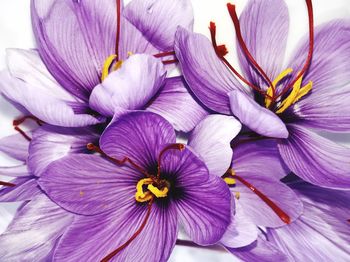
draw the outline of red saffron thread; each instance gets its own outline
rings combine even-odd
[[[181,151],[185,149],[185,145],[184,144],[174,143],[176,144],[171,144],[163,148],[160,153],[158,157],[158,161],[157,178],[159,179],[161,172],[161,160],[163,155],[166,151],[174,149],[175,150],[179,150]]]
[[[30,142],[32,139],[32,138],[27,135],[20,127],[16,126],[13,128],[20,133],[26,140]]]
[[[267,82],[269,86],[271,86],[273,93],[273,98],[275,94],[275,88],[272,83],[272,82],[264,71],[256,61],[248,49],[243,38],[240,26],[240,23],[237,14],[236,15],[235,5],[228,3],[227,6],[230,15],[234,25],[236,33],[237,38],[240,45],[247,58],[263,77]]]
[[[235,175],[234,178],[235,178],[247,187],[252,191],[269,206],[279,217],[284,223],[289,224],[291,223],[291,220],[289,216],[278,206],[270,199],[264,194],[251,184],[247,181],[241,177],[237,175]]]
[[[154,57],[158,58],[168,56],[175,56],[175,52],[174,51],[170,51],[168,52],[164,52],[153,55]]]
[[[170,60],[162,61],[162,62],[164,65],[176,63],[178,62],[178,59],[172,59],[174,60]]]
[[[309,67],[310,66],[313,54],[314,44],[314,24],[313,11],[312,0],[305,0],[307,7],[309,23],[309,49],[307,58],[304,65],[302,69],[295,79],[284,89],[278,97],[282,97],[290,88],[292,88],[295,83],[305,74]]]
[[[153,202],[154,200],[154,198],[152,198],[148,204],[147,212],[145,217],[141,225],[137,231],[123,244],[116,249],[101,260],[101,262],[107,262],[110,260],[131,243],[142,231],[146,225],[150,216]]]
[[[13,120],[13,126],[17,126],[23,123],[24,122],[28,119],[30,119],[34,121],[40,126],[42,126],[43,123],[45,123],[36,117],[32,115],[27,115],[29,116],[24,116],[20,118]]]
[[[16,185],[12,183],[1,181],[0,182],[1,187],[2,186],[11,187],[15,187]]]
[[[118,60],[120,60],[119,55],[119,47],[120,35],[121,19],[121,4],[120,0],[116,0],[117,23],[116,41],[116,50],[115,50],[117,57]]]

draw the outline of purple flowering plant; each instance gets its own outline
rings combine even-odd
[[[320,132],[347,133],[350,129],[350,59],[350,21],[345,19],[332,21],[315,26],[313,0],[305,0],[308,17],[308,37],[303,38],[288,62],[283,64],[290,24],[288,10],[284,0],[249,0],[239,18],[234,4],[227,3],[228,15],[232,20],[237,40],[237,57],[242,74],[227,60],[227,46],[216,43],[216,23],[210,22],[210,39],[193,31],[194,16],[190,0],[133,0],[126,5],[120,0],[31,0],[31,17],[37,48],[31,50],[7,49],[7,69],[0,72],[0,93],[24,115],[12,122],[17,134],[0,139],[0,151],[21,163],[15,166],[0,166],[0,174],[9,177],[8,181],[0,181],[0,202],[21,202],[9,226],[0,236],[0,261],[167,261],[176,245],[230,253],[238,261],[350,261],[350,149],[324,137]],[[30,131],[23,130],[20,125],[31,120],[34,124]],[[168,75],[178,66],[180,74],[174,77]]]

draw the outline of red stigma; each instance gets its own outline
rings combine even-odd
[[[8,182],[0,181],[0,186],[13,187],[17,186],[16,185],[12,183]]]
[[[43,126],[41,125],[45,123],[36,117],[31,115],[28,116],[24,116],[20,118],[13,120],[13,125],[15,130],[21,134],[26,140],[30,142],[32,140],[19,126],[27,120],[32,120],[36,122],[38,126]]]
[[[154,200],[152,197],[152,200],[148,203],[146,216],[145,217],[142,223],[136,232],[123,244],[116,249],[101,260],[101,262],[107,262],[109,261],[121,251],[129,245],[142,231],[146,225],[150,216],[151,212],[152,206]]]
[[[254,186],[250,183],[241,177],[237,175],[235,175],[234,178],[241,182],[241,183],[247,187],[252,191],[262,200],[275,212],[284,223],[289,224],[291,223],[291,218],[278,206],[270,199],[264,194],[260,191]]]
[[[185,145],[184,144],[176,143],[175,144],[171,144],[163,148],[160,153],[158,157],[158,161],[157,178],[159,179],[161,171],[161,160],[164,153],[169,150],[176,150],[183,151],[185,149]]]
[[[116,0],[116,5],[117,23],[116,40],[116,47],[115,52],[117,56],[117,59],[120,60],[119,55],[119,45],[120,39],[121,17],[121,2],[120,0]]]

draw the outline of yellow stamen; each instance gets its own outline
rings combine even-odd
[[[225,177],[224,180],[228,185],[235,185],[236,184],[236,180],[233,178],[229,177]]]
[[[271,96],[270,97],[266,97],[265,100],[265,104],[266,108],[269,108],[272,102],[271,98],[273,94],[273,88],[275,88],[281,80],[285,78],[288,74],[289,74],[294,70],[291,68],[287,68],[287,69],[282,72],[282,73],[278,75],[274,81],[272,83],[273,87],[270,86],[267,90],[267,95]]]
[[[167,196],[167,194],[169,191],[168,187],[165,187],[162,189],[161,190],[151,184],[149,185],[148,186],[148,190],[154,194],[157,198],[162,198]]]
[[[300,98],[301,98],[310,92],[312,88],[313,82],[311,81],[309,81],[309,83],[300,89],[300,90],[297,96],[294,101],[295,104]]]
[[[114,67],[114,70],[117,70],[121,68],[123,63],[123,60],[119,60],[121,61],[117,61]]]
[[[101,78],[101,81],[104,81],[107,77],[108,76],[110,67],[113,62],[117,59],[117,55],[110,55],[105,61],[103,66]]]

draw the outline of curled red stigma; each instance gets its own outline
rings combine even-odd
[[[235,7],[236,6],[229,3],[228,2],[227,7],[230,15],[234,25],[238,41],[243,51],[248,59],[251,63],[265,80],[272,89],[273,93],[273,97],[275,93],[275,88],[272,83],[272,82],[264,71],[256,61],[248,49],[243,38],[242,34],[238,17],[236,13]]]
[[[235,178],[247,187],[252,191],[269,206],[279,217],[284,223],[289,224],[291,223],[291,218],[278,206],[270,199],[264,194],[251,184],[247,181],[241,177],[237,175],[235,175],[234,178]]]
[[[0,181],[0,186],[13,187],[17,186],[16,185],[12,183],[8,182]]]
[[[157,178],[159,178],[161,173],[161,160],[164,153],[169,150],[178,150],[183,151],[185,149],[185,145],[180,143],[174,143],[176,144],[171,144],[163,148],[160,153],[158,157],[158,165],[157,174]]]
[[[115,52],[117,56],[117,59],[120,60],[119,55],[119,45],[120,39],[121,17],[121,2],[120,0],[116,0],[116,4],[117,22],[116,40],[116,48]]]
[[[307,57],[304,65],[302,69],[294,80],[283,90],[279,96],[280,97],[282,97],[289,89],[293,87],[296,82],[305,74],[309,67],[310,66],[313,54],[314,46],[314,24],[313,11],[312,0],[305,0],[305,1],[307,5],[308,16],[309,24],[309,48]]]
[[[104,152],[103,152],[101,148],[91,143],[87,144],[87,150],[93,151],[99,153],[104,157],[112,162],[117,164],[118,165],[123,165],[128,162],[129,163],[136,169],[146,176],[146,177],[150,177],[150,176],[147,171],[146,171],[140,166],[130,159],[131,158],[126,157],[121,160],[116,159],[109,156]]]
[[[214,49],[217,55],[224,63],[240,80],[253,89],[263,95],[272,99],[273,98],[266,94],[266,92],[255,86],[243,77],[229,62],[224,56],[228,53],[226,47],[227,46],[222,45],[218,46],[216,40],[216,26],[214,22],[210,22],[209,31],[210,29],[211,38]]]
[[[21,124],[27,120],[28,119],[35,121],[39,126],[42,126],[43,123],[45,123],[36,117],[32,115],[27,115],[29,116],[24,116],[20,118],[13,120],[13,126],[17,126]]]
[[[101,262],[107,262],[110,260],[131,243],[142,231],[146,225],[150,216],[153,202],[154,200],[154,198],[153,197],[149,203],[148,202],[147,212],[145,217],[141,225],[135,233],[123,244],[116,249],[101,260]]]

